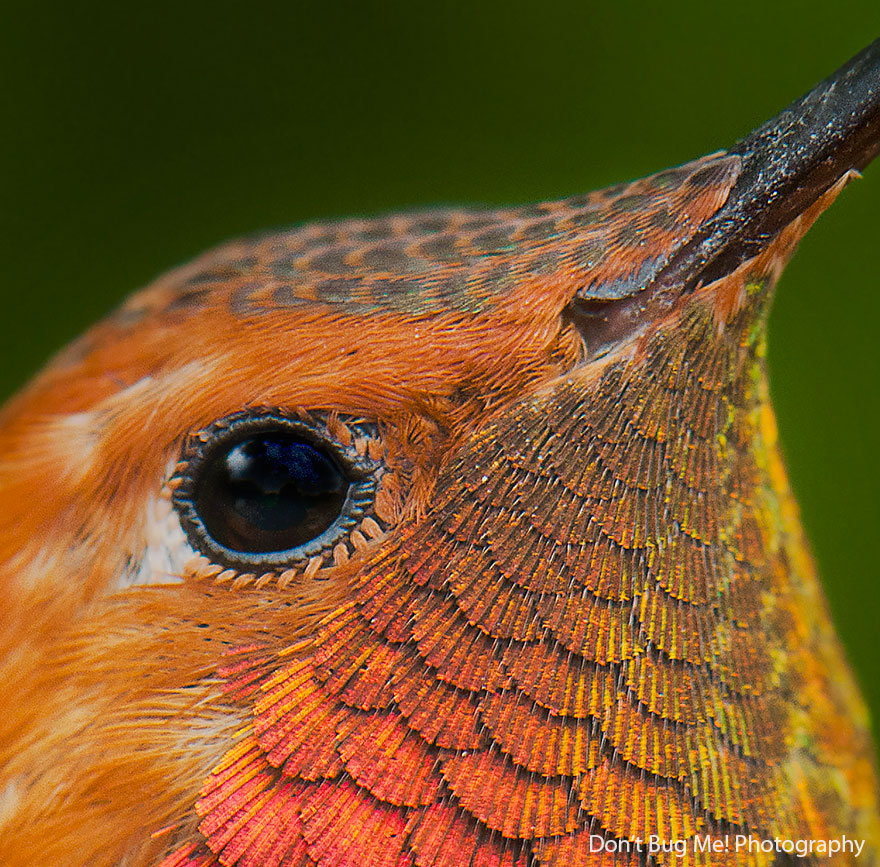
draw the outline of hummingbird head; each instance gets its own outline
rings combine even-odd
[[[306,226],[232,242],[157,280],[67,350],[4,409],[0,423],[0,593],[6,613],[0,631],[3,691],[18,698],[0,722],[0,823],[4,863],[25,864],[33,851],[55,864],[257,864],[582,864],[594,837],[611,846],[655,836],[692,842],[698,834],[829,835],[870,825],[875,795],[863,712],[826,621],[777,450],[763,362],[763,324],[772,287],[801,236],[846,183],[880,148],[879,42],[730,151],[597,193],[520,208],[434,211]]]

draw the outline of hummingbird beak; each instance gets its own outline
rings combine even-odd
[[[880,40],[875,41],[818,86],[718,157],[738,161],[738,175],[723,205],[694,232],[638,291],[611,301],[577,293],[562,314],[580,331],[594,358],[602,357],[622,342],[630,340],[647,325],[664,317],[677,300],[700,287],[718,283],[746,262],[762,254],[777,242],[781,234],[818,202],[827,205],[848,177],[865,167],[880,151]],[[738,299],[719,296],[720,306],[737,307]]]
[[[863,169],[880,153],[880,42],[879,38],[819,85],[735,145],[727,152],[741,158],[741,172],[724,206],[670,260],[656,276],[653,291],[676,288],[679,294],[720,279],[765,250],[786,226],[803,213],[846,175]]]

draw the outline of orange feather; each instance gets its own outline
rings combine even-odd
[[[871,89],[859,125],[813,143],[779,170],[771,126],[730,151],[599,193],[503,211],[442,211],[320,225],[233,242],[158,280],[59,356],[0,414],[0,682],[7,701],[0,722],[0,863],[164,867],[507,867],[626,864],[772,864],[766,853],[700,855],[697,838],[862,839],[868,860],[878,858],[877,786],[865,712],[829,621],[778,450],[764,362],[764,324],[774,283],[802,235],[879,146],[877,97]],[[235,547],[208,525],[219,507],[200,499],[201,471],[237,424],[296,430],[331,453],[350,485],[330,542],[318,533],[300,548]],[[685,858],[637,848],[651,835],[687,846]],[[878,74],[877,43],[850,67]],[[797,185],[757,201],[767,177],[786,185],[795,174]]]

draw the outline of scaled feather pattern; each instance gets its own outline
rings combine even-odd
[[[813,184],[813,196],[774,229],[740,242],[727,267],[685,284],[675,269],[743,195],[750,157],[736,148],[610,190],[521,208],[435,211],[301,227],[233,242],[160,279],[68,348],[0,415],[0,637],[4,711],[0,723],[0,864],[168,867],[570,867],[804,864],[776,851],[703,851],[698,839],[859,839],[865,865],[878,859],[877,785],[866,714],[830,622],[780,457],[766,377],[765,324],[774,285],[800,238],[861,164],[853,157]],[[315,427],[375,469],[374,495],[329,548],[265,568],[230,565],[205,556],[176,511],[190,456],[231,418],[267,409]],[[650,838],[686,844],[685,854],[640,845]]]

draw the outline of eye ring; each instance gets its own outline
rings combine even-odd
[[[384,465],[357,447],[358,439],[376,435],[374,426],[370,430],[342,428],[348,436],[334,436],[326,420],[293,417],[277,409],[247,410],[222,418],[188,438],[172,481],[172,502],[178,513],[182,527],[192,545],[211,561],[239,570],[266,571],[287,567],[323,554],[346,537],[370,513]],[[320,532],[302,543],[273,550],[240,550],[217,539],[199,508],[199,500],[206,475],[236,447],[269,435],[290,440],[312,449],[344,477],[347,487],[336,517]]]

